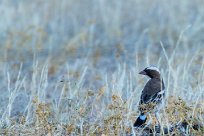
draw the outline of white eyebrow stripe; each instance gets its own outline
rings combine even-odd
[[[146,68],[149,70],[154,70],[160,73],[159,69],[157,67],[151,66]]]

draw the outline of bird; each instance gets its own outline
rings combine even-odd
[[[138,109],[140,112],[140,114],[133,125],[135,127],[140,127],[144,126],[147,119],[147,115],[153,111],[158,122],[158,114],[161,108],[164,101],[165,93],[165,86],[163,80],[161,76],[161,73],[157,67],[153,66],[148,66],[150,67],[147,67],[138,74],[144,75],[149,77],[150,79],[146,84],[143,89],[141,95],[139,104]]]

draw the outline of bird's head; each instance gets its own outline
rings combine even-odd
[[[158,68],[153,66],[149,67],[148,67],[143,70],[140,72],[139,73],[139,74],[149,76],[147,77],[154,78],[160,78],[160,72]]]

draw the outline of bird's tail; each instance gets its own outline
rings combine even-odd
[[[142,127],[140,126],[144,125],[145,121],[146,123],[147,118],[145,114],[143,113],[142,112],[135,122],[133,126],[136,127]]]

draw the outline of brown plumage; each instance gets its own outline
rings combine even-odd
[[[146,84],[142,92],[139,105],[138,108],[141,113],[134,124],[135,127],[138,127],[144,124],[147,118],[146,119],[146,114],[153,111],[154,111],[156,115],[159,112],[161,103],[162,103],[163,98],[165,94],[164,88],[165,89],[164,83],[161,77],[160,72],[157,67],[148,67],[139,73],[140,74],[145,75],[149,77],[150,77],[150,79]]]
[[[162,82],[160,78],[153,78],[149,80],[146,84],[142,92],[141,97],[140,104],[146,103],[153,102],[155,98],[158,94],[160,92],[163,90],[164,90],[164,85],[163,80]]]

